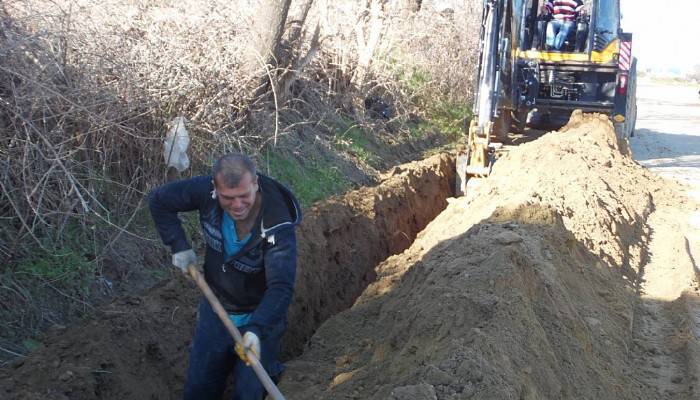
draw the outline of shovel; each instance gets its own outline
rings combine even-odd
[[[192,264],[188,266],[188,271],[190,275],[207,299],[215,312],[219,317],[233,338],[236,344],[243,348],[249,365],[251,366],[266,390],[273,400],[284,400],[284,397],[264,369],[254,352],[243,346],[243,342],[242,337],[239,331],[229,318],[227,313],[195,265]]]

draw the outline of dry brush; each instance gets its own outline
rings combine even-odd
[[[468,103],[478,34],[479,2],[472,0],[446,2],[454,5],[437,9],[433,2],[369,1],[292,0],[276,51],[268,55],[253,46],[261,1],[251,0],[237,2],[221,1],[9,0],[0,5],[0,269],[4,278],[0,293],[3,308],[21,298],[22,315],[4,313],[0,337],[11,337],[13,330],[28,323],[36,328],[51,322],[44,312],[26,319],[33,297],[27,287],[35,279],[58,289],[57,282],[73,274],[50,274],[35,268],[25,268],[26,281],[14,275],[39,255],[62,256],[62,252],[73,253],[89,267],[79,273],[99,280],[101,261],[119,239],[130,235],[156,244],[155,236],[140,228],[144,193],[164,179],[165,168],[161,153],[168,121],[177,116],[186,116],[191,136],[192,173],[204,172],[214,156],[227,151],[243,151],[258,155],[265,151],[288,151],[302,158],[310,138],[331,150],[339,121],[352,119],[356,125],[374,127],[400,141],[406,123],[424,115],[431,105],[444,101]],[[378,120],[367,112],[367,99],[380,99],[393,110]],[[89,302],[88,292],[62,292],[63,296],[79,302]],[[389,122],[399,129],[381,129]]]

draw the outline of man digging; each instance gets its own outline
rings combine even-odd
[[[297,200],[289,190],[269,177],[257,173],[255,165],[246,155],[230,154],[222,157],[214,163],[212,176],[201,176],[164,185],[153,190],[149,197],[150,210],[157,229],[164,243],[170,247],[174,266],[186,273],[189,265],[196,264],[197,258],[189,243],[177,213],[197,210],[206,246],[206,252],[203,266],[205,279],[221,302],[233,323],[243,333],[243,345],[257,354],[262,365],[272,378],[278,377],[284,367],[278,359],[280,340],[287,324],[287,310],[293,295],[296,266],[296,249],[295,226],[301,221],[301,211]],[[237,355],[233,339],[206,299],[199,302],[196,327],[190,351],[190,359],[184,391],[184,399],[217,399],[222,397],[228,375],[233,374],[233,399],[259,400],[265,396],[265,389],[251,368]]]

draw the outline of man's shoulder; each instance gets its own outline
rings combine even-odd
[[[265,175],[259,174],[261,188],[263,195],[263,231],[272,231],[287,225],[297,225],[301,220],[301,208],[296,198],[290,190],[277,181]]]
[[[175,180],[164,184],[160,186],[161,188],[174,187],[198,188],[199,187],[213,187],[212,177],[207,175],[201,175],[188,178]]]
[[[186,179],[181,180],[176,182],[178,190],[195,195],[207,196],[208,197],[213,195],[214,187],[213,182],[211,176],[203,175],[201,176],[197,176]]]
[[[153,192],[157,192],[159,196],[169,198],[177,198],[190,199],[200,201],[214,198],[213,193],[214,187],[210,176],[197,176],[189,178],[170,182],[155,189]]]
[[[202,175],[198,176],[195,176],[184,180],[196,185],[203,185],[209,187],[213,187],[213,181],[211,176],[209,175]]]

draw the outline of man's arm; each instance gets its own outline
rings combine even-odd
[[[173,254],[190,249],[191,247],[178,217],[178,213],[196,210],[206,201],[211,186],[209,177],[196,177],[190,179],[172,182],[153,189],[149,195],[149,206],[152,217],[163,243],[170,247]]]
[[[252,331],[261,337],[265,336],[265,331],[279,323],[285,317],[293,296],[296,271],[296,263],[297,253],[295,229],[291,226],[275,233],[274,244],[269,244],[264,256],[266,280],[267,288],[261,302],[253,313],[250,323]]]

